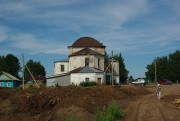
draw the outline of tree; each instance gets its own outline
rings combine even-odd
[[[0,58],[0,70],[3,71],[4,71],[13,75],[14,76],[19,78],[19,75],[18,74],[20,70],[20,64],[18,58],[11,54],[8,54],[6,57],[2,56]]]
[[[176,51],[175,53],[171,54],[170,53],[168,57],[166,56],[162,57],[158,57],[155,59],[154,59],[152,63],[146,67],[148,71],[145,73],[146,77],[147,78],[151,80],[152,81],[156,80],[155,79],[155,64],[156,62],[157,76],[157,80],[168,79],[174,81],[172,82],[176,82],[176,80],[180,80],[180,74],[179,76],[180,70],[179,71],[180,67],[180,51]]]
[[[129,82],[130,82],[134,81],[133,76],[130,76],[129,78]]]
[[[0,56],[0,71],[4,71],[5,65],[5,57],[4,56]]]
[[[149,71],[145,72],[146,78],[151,79],[149,80],[154,81],[155,80],[154,76],[155,78],[155,62],[153,61],[152,63],[146,66],[146,69]]]
[[[128,80],[128,73],[129,73],[125,66],[123,57],[122,56],[120,52],[119,55],[114,55],[114,59],[118,61],[119,63],[119,70],[120,78],[120,82],[124,82],[122,83],[126,82],[127,78]],[[112,58],[111,56],[110,58]]]
[[[104,62],[108,62],[109,58],[109,57],[106,51],[105,52],[105,56],[104,54],[105,58],[104,60],[106,61]]]
[[[169,55],[169,69],[168,67],[169,74],[168,72],[169,79],[174,80],[172,81],[176,82],[176,80],[180,80],[180,51],[176,51],[175,53]]]
[[[119,63],[119,67],[120,79],[121,82],[125,82],[128,78],[128,73],[129,73],[125,66],[123,57],[122,56],[120,52],[118,58]]]
[[[168,79],[168,58],[166,57],[158,57],[151,63],[153,64],[151,64],[146,67],[148,70],[149,71],[145,73],[146,77],[151,80],[154,81],[155,79],[155,62],[156,64],[156,70],[157,70],[156,72],[157,76],[157,80]]]
[[[30,59],[27,63],[28,64],[26,64],[29,69],[33,75],[40,75],[45,76],[46,74],[44,66],[42,65],[41,64],[39,61],[37,62]],[[24,73],[26,77],[26,75],[30,75],[26,67]]]

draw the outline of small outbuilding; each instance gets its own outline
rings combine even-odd
[[[10,87],[8,88],[18,87],[21,83],[21,81],[12,75],[8,73],[2,71],[1,73],[0,71],[0,87]]]

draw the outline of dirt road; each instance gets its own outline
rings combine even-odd
[[[124,121],[180,121],[180,109],[176,108],[175,104],[174,106],[174,101],[176,98],[180,98],[180,84],[174,84],[172,85],[161,85],[162,89],[162,96],[161,100],[156,100],[158,99],[154,96],[156,88],[156,85],[151,85],[147,86],[147,89],[151,91],[153,93],[142,96],[137,97],[132,101],[129,102],[127,110],[127,114],[125,118],[124,117]]]

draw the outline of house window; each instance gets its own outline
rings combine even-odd
[[[7,85],[7,87],[10,87],[10,82],[8,82]]]
[[[61,72],[64,72],[64,65],[60,65],[61,69]]]
[[[4,85],[2,81],[0,84],[0,87],[4,87],[2,86]]]
[[[98,59],[98,68],[100,68],[100,59]]]
[[[97,83],[100,84],[101,84],[101,78],[97,78]]]
[[[85,66],[89,66],[89,58],[85,58]]]
[[[85,81],[88,82],[89,82],[89,78],[85,78]]]

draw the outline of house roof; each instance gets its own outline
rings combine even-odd
[[[25,80],[29,81],[30,80],[34,80],[35,79],[36,80],[46,80],[46,77],[41,75],[33,75],[34,79],[32,77],[33,76],[28,75],[26,77],[25,75]]]
[[[96,55],[105,56],[91,49],[86,47],[86,48],[83,49],[77,52],[70,55],[68,56],[73,56],[86,55]]]
[[[1,76],[0,80],[3,80],[8,81],[8,80],[21,81],[12,75],[8,73],[2,71],[1,73],[0,71],[0,76]],[[3,74],[4,76],[5,77],[2,76]]]
[[[102,73],[103,71],[95,68],[93,67],[86,66],[82,68],[81,67],[74,70],[69,73]]]
[[[69,62],[69,61],[68,57],[67,59],[56,61],[53,63],[62,62]]]
[[[70,75],[72,73],[101,73],[105,72],[103,71],[92,67],[86,66],[82,68],[82,67],[77,68],[67,73],[58,75],[54,75],[47,77],[46,78],[46,79],[50,79],[64,76]]]
[[[98,47],[105,48],[105,46],[101,43],[95,39],[91,37],[84,37],[80,38],[73,43],[72,46],[69,47]]]

